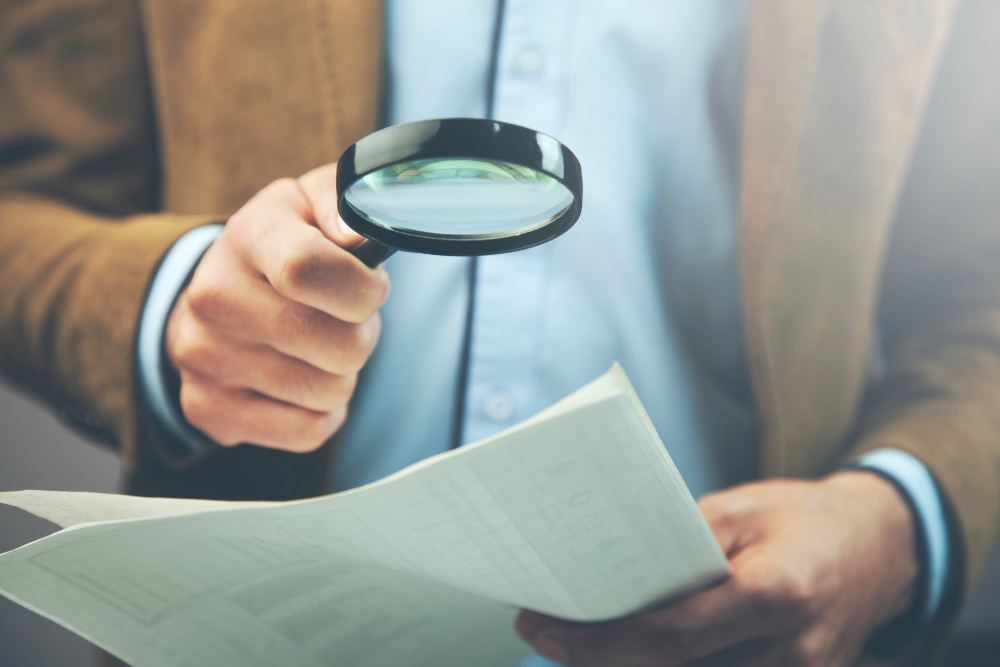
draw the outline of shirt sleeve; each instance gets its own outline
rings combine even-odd
[[[146,406],[154,416],[159,426],[169,434],[178,446],[186,449],[189,454],[196,453],[205,447],[206,437],[184,419],[175,393],[176,389],[169,381],[165,356],[164,337],[169,316],[178,297],[203,255],[221,233],[224,225],[216,224],[195,228],[178,239],[164,257],[153,279],[141,317],[138,335],[137,353],[139,382]]]
[[[906,495],[920,525],[926,558],[924,580],[926,593],[923,619],[928,622],[937,612],[941,604],[948,572],[949,535],[942,502],[936,483],[925,465],[913,455],[895,448],[881,448],[862,455],[855,462],[856,467],[880,472],[893,480]]]

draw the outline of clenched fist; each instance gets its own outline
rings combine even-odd
[[[181,377],[180,404],[187,420],[215,441],[225,446],[247,443],[297,452],[314,451],[342,425],[358,372],[374,349],[380,330],[378,310],[389,293],[389,279],[383,268],[370,269],[344,249],[362,240],[339,220],[336,209],[335,164],[315,170],[298,179],[281,179],[264,188],[229,220],[222,234],[208,250],[172,311],[166,331],[166,353]]]

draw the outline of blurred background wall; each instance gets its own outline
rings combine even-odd
[[[65,428],[43,408],[0,384],[0,491],[27,489],[115,492],[121,467],[113,454],[79,438]],[[95,663],[90,643],[0,596],[0,667],[89,667]],[[989,565],[963,617],[958,639],[950,652],[949,667],[1000,666],[1000,549],[995,549]],[[15,509],[0,505],[0,552],[4,552],[54,532],[54,525]]]

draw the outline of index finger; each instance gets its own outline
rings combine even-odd
[[[236,222],[235,242],[241,247],[241,254],[252,269],[260,273],[281,296],[312,307],[347,322],[360,323],[371,317],[383,303],[388,292],[388,277],[383,269],[371,269],[324,235],[317,226],[309,224],[313,216],[309,203],[297,182],[291,179],[284,179],[269,186],[231,219],[230,226]]]

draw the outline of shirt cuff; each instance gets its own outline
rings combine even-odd
[[[928,622],[937,612],[942,600],[948,572],[949,536],[941,497],[931,474],[920,460],[905,451],[892,448],[882,448],[863,455],[854,462],[857,467],[878,471],[892,479],[907,496],[922,529],[922,536],[925,542],[926,566],[925,578],[926,594],[923,619]]]
[[[168,319],[177,299],[203,255],[223,230],[224,224],[203,226],[189,231],[177,240],[164,257],[153,279],[141,317],[138,335],[137,354],[139,382],[148,408],[176,445],[187,450],[185,454],[194,454],[205,447],[206,437],[187,422],[180,409],[175,384],[170,382],[165,356],[164,339]]]

